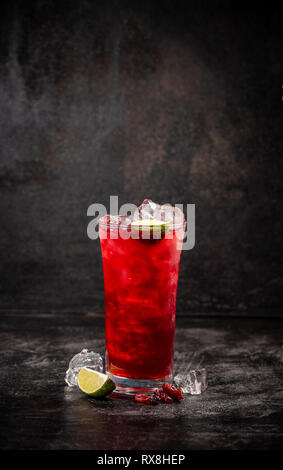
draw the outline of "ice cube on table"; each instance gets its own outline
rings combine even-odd
[[[149,199],[145,199],[142,204],[138,207],[134,213],[133,218],[134,221],[139,220],[149,219],[153,219],[163,221],[170,222],[175,225],[184,225],[184,215],[181,209],[178,207],[167,204],[160,205],[156,203]]]
[[[183,374],[181,372],[174,377],[174,381],[177,387],[182,389],[183,393],[188,393],[193,395],[197,395],[202,393],[206,390],[207,386],[207,373],[205,368],[200,369],[190,370]]]
[[[80,353],[77,354],[70,360],[68,369],[65,375],[65,381],[68,385],[68,386],[72,387],[77,385],[77,377],[79,372],[82,367],[87,367],[91,369],[95,370],[99,372],[103,372],[103,360],[100,354],[92,351],[88,351],[87,349],[83,349]]]

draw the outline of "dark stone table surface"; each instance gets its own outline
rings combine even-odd
[[[109,398],[101,400],[90,399],[76,390],[70,389],[64,382],[64,375],[70,358],[84,347],[104,353],[104,318],[98,314],[1,312],[1,373],[0,377],[1,401],[1,449],[97,449],[101,450],[120,449],[180,450],[203,449],[277,449],[283,448],[283,394],[282,389],[283,369],[282,354],[283,332],[283,321],[279,319],[215,318],[179,317],[177,321],[176,338],[176,368],[181,368],[185,361],[208,370],[209,387],[204,394],[197,396],[188,396],[179,404],[153,407],[135,403],[133,400]]]

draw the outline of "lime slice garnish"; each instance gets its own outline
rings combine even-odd
[[[131,226],[133,230],[138,231],[142,233],[145,232],[149,232],[153,237],[156,235],[158,239],[158,235],[159,233],[162,239],[170,229],[170,222],[168,221],[162,221],[155,219],[144,219],[142,220],[138,220],[131,222]]]
[[[80,370],[78,377],[78,385],[81,391],[82,391],[88,395],[94,397],[102,397],[112,392],[116,387],[114,383],[107,375],[91,369],[85,367]]]

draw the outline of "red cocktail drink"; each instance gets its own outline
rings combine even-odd
[[[99,229],[103,261],[105,296],[106,358],[106,369],[118,386],[130,390],[151,388],[171,377],[173,372],[174,337],[175,329],[176,298],[180,258],[184,226],[170,226],[169,230],[158,239],[153,239],[152,232],[147,239],[142,238],[140,233],[132,230],[130,226],[111,225],[107,216],[100,220]]]

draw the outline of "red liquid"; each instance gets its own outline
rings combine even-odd
[[[181,241],[184,233],[183,228],[172,230],[162,240],[122,239],[121,233],[124,229],[116,230],[117,239],[110,239],[110,229],[100,224],[99,229],[103,261],[105,293],[106,360],[106,369],[113,375],[137,379],[161,379],[173,374],[173,362],[176,304],[177,287],[181,250]]]

